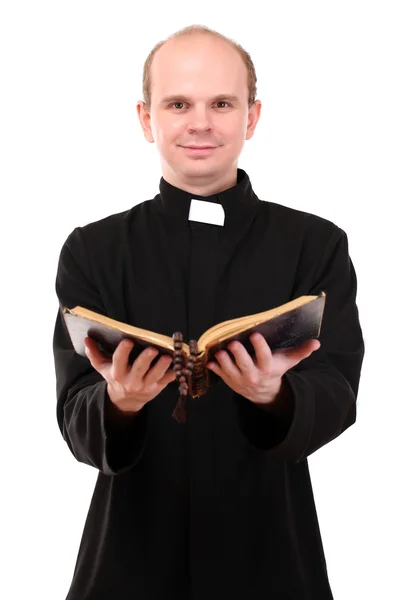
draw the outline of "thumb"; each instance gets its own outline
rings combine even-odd
[[[97,371],[106,379],[106,376],[109,372],[110,368],[112,364],[112,360],[106,357],[102,354],[98,348],[96,341],[88,337],[86,337],[84,341],[85,345],[85,353],[92,366]]]
[[[289,349],[281,349],[273,353],[273,356],[279,364],[279,368],[282,368],[284,373],[298,364],[298,363],[307,358],[315,351],[319,349],[321,345],[318,340],[313,339],[306,341],[300,345]]]

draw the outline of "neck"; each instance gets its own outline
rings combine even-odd
[[[208,175],[186,175],[171,168],[163,164],[162,174],[163,178],[171,185],[194,195],[205,197],[220,193],[237,185],[237,165],[227,173],[224,173],[222,177],[216,177],[215,172]]]

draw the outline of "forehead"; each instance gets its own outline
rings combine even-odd
[[[196,89],[197,93],[214,95],[220,91],[229,91],[238,95],[245,95],[247,91],[247,70],[240,53],[227,42],[204,35],[200,35],[189,38],[170,40],[163,45],[155,54],[151,68],[151,79],[152,93],[164,95],[170,93],[192,94]]]

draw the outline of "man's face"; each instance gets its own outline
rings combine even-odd
[[[240,55],[226,42],[202,34],[195,37],[171,40],[159,49],[154,58],[151,70],[151,110],[148,116],[142,103],[138,103],[138,112],[146,138],[149,142],[155,142],[160,154],[163,173],[175,186],[181,182],[199,184],[224,177],[228,173],[236,173],[238,159],[245,140],[251,138],[259,116],[261,105],[258,100],[249,112],[247,70]],[[211,148],[204,150],[191,150],[190,146],[206,146]]]

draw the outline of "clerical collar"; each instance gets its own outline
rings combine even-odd
[[[219,193],[208,196],[202,196],[190,193],[174,186],[161,177],[159,187],[160,193],[155,196],[153,201],[158,209],[169,221],[186,225],[193,221],[189,221],[189,216],[192,200],[198,200],[204,202],[218,203],[222,206],[225,218],[223,227],[229,227],[233,225],[255,210],[260,201],[254,192],[248,175],[243,169],[237,168],[237,183],[232,187]],[[192,205],[192,215],[198,214],[193,209]]]

